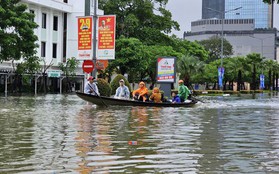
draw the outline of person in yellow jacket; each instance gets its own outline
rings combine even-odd
[[[139,84],[139,88],[133,91],[133,97],[136,101],[137,100],[145,102],[148,98],[148,90],[145,85],[145,83],[141,81]]]
[[[160,92],[159,88],[155,87],[153,90],[152,94],[149,99],[155,103],[162,103],[162,99],[161,101],[162,96]]]

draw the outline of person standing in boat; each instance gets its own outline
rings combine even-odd
[[[183,103],[188,97],[190,93],[190,91],[187,86],[184,85],[184,81],[183,80],[179,80],[178,85],[179,83],[178,90],[178,95],[180,99],[181,102]]]
[[[125,99],[129,99],[130,97],[130,92],[128,87],[126,85],[125,87],[124,80],[125,79],[121,79],[119,82],[119,86],[120,85],[116,90],[116,93],[114,97],[116,98]]]
[[[136,101],[137,100],[145,102],[148,98],[148,89],[146,87],[144,82],[142,80],[139,84],[139,88],[133,91],[133,97]]]
[[[96,95],[100,95],[99,92],[98,88],[95,82],[94,81],[95,78],[91,76],[88,78],[88,82],[85,87],[85,93],[87,94]]]

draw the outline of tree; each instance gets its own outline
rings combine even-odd
[[[19,4],[20,0],[6,0],[4,1],[0,1],[0,45],[1,49],[0,56],[0,62],[4,61],[15,60],[20,60],[21,58],[28,59],[33,59],[36,52],[37,45],[35,42],[37,41],[37,37],[34,33],[33,29],[37,28],[37,24],[33,21],[34,15],[28,12],[26,12],[27,6],[23,4]]]
[[[208,52],[202,45],[195,41],[196,42],[193,42],[186,40],[178,38],[174,36],[171,37],[172,41],[173,42],[168,42],[170,46],[172,46],[175,51],[178,52],[179,52],[185,55],[189,55],[193,56],[197,58],[201,61],[206,61],[208,58]]]
[[[263,2],[267,3],[272,4],[277,1],[277,4],[279,4],[279,0],[263,0]]]
[[[179,24],[175,21],[172,20],[172,15],[169,11],[164,8],[169,0],[116,0],[99,0],[99,8],[104,10],[104,14],[115,14],[117,22],[116,27],[116,38],[119,38],[122,34],[126,37],[131,37],[138,38],[143,43],[148,45],[159,44],[163,44],[168,42],[169,38],[166,34],[171,32],[172,29],[179,30]]]
[[[119,71],[123,76],[126,72],[130,75],[129,78],[132,77],[130,78],[137,76],[139,72],[144,72],[148,66],[149,64],[147,57],[146,46],[139,40],[135,38],[130,38],[121,37],[121,38],[116,40],[116,59],[111,62],[110,63],[108,69],[115,70]]]
[[[191,84],[191,76],[195,75],[194,74],[199,72],[203,70],[204,66],[204,63],[200,61],[199,60],[199,59],[193,56],[187,55],[183,55],[182,57],[178,59],[177,64],[177,70],[180,74],[180,78],[184,80],[185,85],[190,86]]]
[[[237,82],[237,89],[239,92],[242,88],[243,90],[243,82],[244,78],[242,77],[246,77],[247,72],[246,74],[245,70],[249,69],[249,65],[247,64],[246,57],[235,57],[231,58],[228,58],[224,60],[225,73],[224,78],[225,84],[227,80],[228,82],[229,80],[231,87],[229,88],[233,89],[233,82]]]
[[[262,64],[263,59],[260,54],[256,53],[251,53],[253,54],[248,54],[247,56],[247,60],[250,65],[251,65],[252,73],[252,90],[256,90],[256,83],[257,67],[260,66],[261,62]]]
[[[77,65],[78,67],[79,61],[74,57],[70,57],[72,58],[67,59],[66,63],[60,63],[59,66],[60,70],[63,71],[65,76],[66,76],[67,90],[71,90],[71,86],[70,85],[71,83],[69,78],[74,76],[76,71]]]
[[[203,40],[199,42],[209,53],[209,57],[206,63],[208,63],[210,62],[221,58],[221,40],[222,38],[217,36],[213,36],[208,39],[204,40]],[[233,54],[233,48],[231,44],[224,38],[223,43],[223,56],[226,57],[227,57]]]

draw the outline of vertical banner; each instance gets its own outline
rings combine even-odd
[[[116,19],[115,15],[107,15],[103,16],[99,16],[98,21],[98,59],[106,60],[111,59],[115,59],[115,31]]]
[[[260,74],[260,89],[264,89],[265,87],[264,81],[265,77],[264,74]]]
[[[223,86],[224,71],[224,67],[219,67],[218,70],[218,77],[219,87],[222,88]]]
[[[162,82],[173,83],[175,82],[176,73],[175,75],[175,57],[165,57],[161,58],[157,58],[157,81],[158,83]]]
[[[88,16],[84,17],[78,17],[78,54],[77,59],[80,60],[85,60],[92,59],[92,17]]]

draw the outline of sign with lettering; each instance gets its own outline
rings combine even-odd
[[[84,72],[89,73],[93,71],[94,69],[94,64],[92,60],[84,60],[83,65],[82,63],[82,68]]]
[[[78,54],[77,59],[80,60],[92,59],[92,18],[91,16],[88,16],[84,17],[78,17]]]
[[[162,58],[157,58],[157,82],[161,82],[174,83],[175,81],[176,74],[175,69],[176,58],[174,57],[160,57]]]
[[[101,60],[115,59],[115,31],[116,19],[115,15],[106,15],[104,16],[99,16],[98,25],[98,53],[97,57],[100,61]]]
[[[61,75],[61,70],[49,70],[47,71],[48,77],[50,77],[59,78]]]

